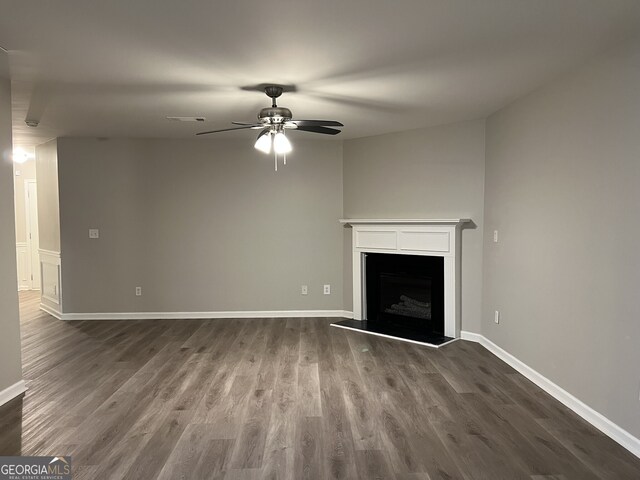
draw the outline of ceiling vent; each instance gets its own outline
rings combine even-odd
[[[166,119],[171,121],[186,122],[203,122],[206,120],[205,117],[182,116],[167,116]]]

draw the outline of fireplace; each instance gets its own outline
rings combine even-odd
[[[442,257],[409,255],[398,255],[375,253],[364,253],[365,289],[366,308],[363,320],[393,330],[444,336],[444,261]]]
[[[353,320],[337,321],[336,326],[438,347],[452,341],[460,335],[460,233],[463,224],[471,221],[466,219],[345,219],[341,223],[352,226]]]

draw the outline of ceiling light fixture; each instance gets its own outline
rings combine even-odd
[[[286,163],[286,154],[292,152],[292,147],[291,143],[284,133],[283,129],[276,126],[274,126],[262,132],[258,137],[253,147],[266,154],[270,153],[273,148],[274,155],[274,168],[276,172],[278,169],[278,156],[282,154],[284,166]]]
[[[273,139],[273,143],[274,151],[278,154],[284,154],[288,153],[292,151],[292,146],[290,142],[287,138],[283,131],[281,131],[276,133]]]
[[[266,154],[269,154],[271,150],[271,146],[272,142],[271,137],[271,132],[265,132],[259,136],[254,145],[254,149],[255,148]]]
[[[18,148],[14,149],[12,154],[13,162],[18,164],[22,164],[29,160],[34,158],[34,155],[28,152],[23,149],[18,147]]]

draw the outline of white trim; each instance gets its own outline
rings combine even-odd
[[[581,417],[603,433],[640,458],[640,440],[559,386],[500,347],[482,335],[470,332],[461,331],[461,339],[479,343],[496,356],[502,360]]]
[[[59,308],[62,309],[62,296],[61,253],[59,252],[43,249],[39,249],[40,263],[40,271],[42,298],[47,301],[60,306]],[[49,267],[55,267],[55,273],[51,272],[52,268],[45,269],[45,265]]]
[[[39,308],[45,312],[51,315],[59,320],[61,320],[64,318],[62,316],[63,314],[57,310],[41,302]]]
[[[206,319],[229,318],[298,318],[317,317],[340,318],[350,318],[353,313],[341,310],[295,310],[273,311],[224,311],[202,312],[122,312],[100,313],[60,313],[41,304],[41,308],[54,316],[63,320],[144,320],[167,319]]]
[[[364,277],[364,270],[366,263],[362,257],[368,253],[377,253],[444,257],[444,334],[449,337],[458,338],[461,324],[460,306],[461,248],[461,225],[470,220],[466,219],[416,219],[412,220],[392,219],[341,219],[341,223],[352,225],[352,275],[353,317],[357,320],[366,319],[366,291]]]
[[[461,331],[460,334],[460,338],[463,340],[471,341],[475,342],[480,343],[486,338],[481,335],[476,333],[465,331]]]
[[[27,391],[26,385],[24,379],[17,382],[1,391],[0,392],[0,407],[18,396],[22,394]]]
[[[437,345],[396,336],[389,335],[372,331],[364,330],[357,328],[351,327],[344,325],[339,325],[332,322],[331,326],[335,327],[349,330],[357,332],[386,338],[420,345],[425,346],[436,349],[449,344],[458,340],[458,338],[453,338],[450,340],[441,344]]]
[[[61,264],[61,252],[59,252],[43,249],[39,249],[38,251],[42,261],[47,259],[48,263],[59,265]],[[45,259],[42,258],[45,257],[49,257]]]
[[[16,254],[17,276],[17,283],[18,291],[23,291],[30,290],[29,269],[28,248],[26,242],[16,242]]]
[[[25,208],[25,215],[26,237],[28,263],[29,283],[30,290],[41,290],[41,269],[39,257],[39,248],[36,250],[34,243],[34,235],[37,239],[39,234],[37,220],[37,197],[35,204],[30,196],[30,186],[34,185],[36,189],[36,198],[37,196],[37,183],[36,179],[26,179],[24,182]],[[36,214],[36,225],[34,229],[32,223],[31,212],[32,206],[35,206]],[[38,257],[36,262],[33,261],[34,253]],[[38,241],[38,248],[39,246],[39,239]]]
[[[339,222],[343,224],[352,225],[365,224],[429,224],[452,225],[456,225],[469,222],[471,221],[471,219],[458,218],[454,219],[340,219]]]

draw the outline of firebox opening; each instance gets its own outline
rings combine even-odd
[[[371,253],[366,253],[364,257],[365,265],[365,289],[366,307],[365,318],[370,324],[393,330],[399,333],[405,332],[416,334],[444,336],[444,257]]]

